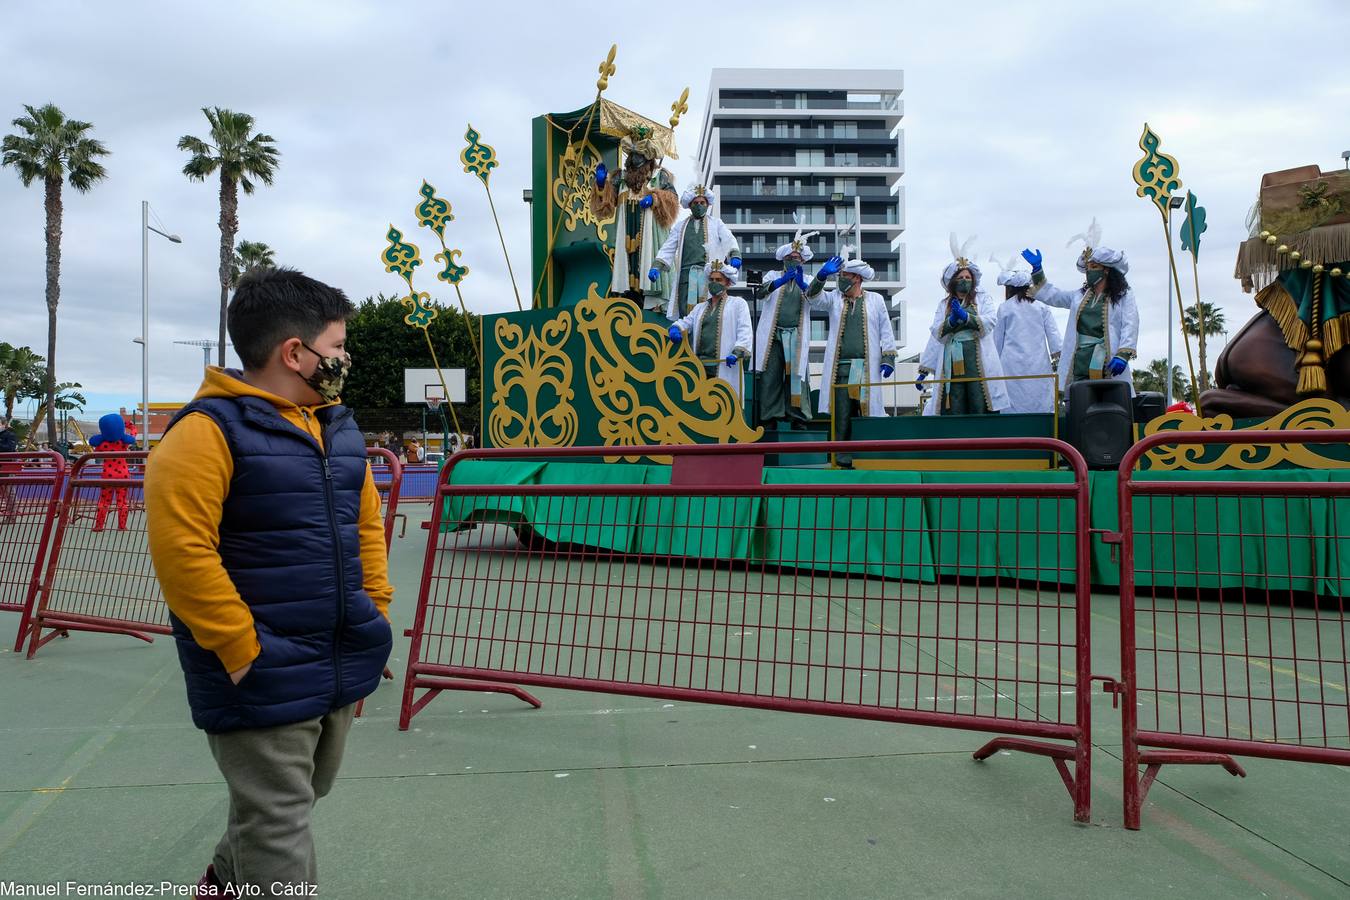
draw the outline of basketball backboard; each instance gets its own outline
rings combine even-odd
[[[440,377],[435,368],[404,368],[404,403],[421,404],[425,403],[428,397],[444,397],[444,391]],[[463,403],[467,401],[466,390],[465,369],[442,369],[445,377],[445,383],[450,389],[450,400],[455,403]]]

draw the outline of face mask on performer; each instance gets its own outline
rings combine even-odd
[[[973,280],[966,278],[961,278],[954,281],[954,285],[955,293],[959,295],[965,295],[969,294],[973,287]]]
[[[709,283],[708,287],[710,295],[714,300],[720,299],[726,290],[726,286],[722,283],[712,279]]]
[[[705,217],[708,207],[707,201],[701,198],[693,200],[689,206],[692,217],[700,219]]]
[[[1104,269],[1100,268],[1089,268],[1086,273],[1086,282],[1089,287],[1095,287],[1104,278],[1106,273]]]

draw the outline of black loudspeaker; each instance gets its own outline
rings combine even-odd
[[[1066,438],[1083,456],[1090,469],[1115,469],[1133,443],[1133,412],[1130,386],[1125,382],[1113,380],[1084,380],[1070,384],[1068,395]]]
[[[1134,423],[1139,424],[1146,424],[1163,415],[1166,409],[1164,393],[1159,392],[1137,392],[1134,397],[1133,409],[1134,413]]]

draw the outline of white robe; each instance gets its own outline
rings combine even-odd
[[[1133,395],[1133,381],[1129,362],[1136,353],[1139,328],[1139,313],[1132,291],[1127,290],[1118,302],[1112,303],[1108,299],[1109,309],[1105,339],[1105,360],[1108,364],[1113,356],[1126,353],[1127,368],[1118,376],[1106,376],[1129,384]],[[1037,285],[1033,282],[1028,294],[1048,306],[1069,309],[1069,315],[1062,344],[1062,355],[1058,373],[1061,393],[1066,392],[1073,374],[1073,356],[1078,343],[1077,325],[1080,305],[1087,288],[1060,290],[1046,280]]]
[[[743,298],[728,295],[719,305],[722,311],[721,319],[718,324],[719,350],[718,377],[729,385],[739,398],[744,396],[744,362],[732,367],[725,365],[725,358],[733,354],[748,359],[753,355],[753,336],[749,306]],[[696,355],[700,334],[710,305],[706,300],[697,304],[688,315],[676,321],[675,326],[679,328],[690,351]]]
[[[755,339],[755,371],[763,373],[767,365],[768,353],[774,340],[779,301],[787,285],[771,292],[761,306]],[[798,325],[799,332],[797,360],[791,362],[790,368],[795,378],[809,371],[810,333],[810,303],[805,298],[804,289]],[[768,271],[763,276],[763,281],[770,283],[778,279],[783,273],[779,271]]]
[[[993,332],[997,322],[997,312],[992,299],[986,292],[976,289],[976,311],[979,327],[979,354],[989,407],[992,411],[1000,412],[1008,408],[1010,402],[1006,382],[1001,379],[1003,371],[993,337]],[[952,336],[941,334],[943,324],[950,312],[950,297],[944,297],[937,307],[930,331],[931,339],[937,342],[941,351],[936,360],[937,365],[936,378],[941,381],[945,355],[952,341]],[[936,414],[941,408],[947,384],[935,383],[932,395],[924,411],[925,416]]]
[[[687,215],[673,224],[665,242],[655,257],[666,266],[668,284],[665,295],[667,318],[673,322],[679,319],[675,295],[679,286],[684,233],[693,216]],[[740,257],[740,250],[735,238],[720,218],[710,215],[704,216],[705,230],[704,239],[705,255],[712,256],[707,248],[720,248],[727,258]]]
[[[863,296],[866,306],[866,314],[864,320],[867,379],[871,386],[867,408],[860,410],[863,416],[887,416],[883,398],[882,377],[879,369],[883,362],[893,365],[896,351],[896,341],[889,310],[883,297],[875,292],[865,291]],[[818,408],[822,415],[829,415],[837,371],[837,356],[842,335],[843,297],[837,289],[823,292],[808,302],[812,310],[828,313],[829,326]]]
[[[1014,297],[1004,300],[999,309],[993,338],[1005,376],[1048,376],[1043,378],[1006,381],[1010,403],[1006,413],[1050,413],[1054,407],[1054,384],[1050,376],[1052,372],[1051,356],[1060,352],[1061,336],[1050,309],[1042,302]]]
[[[924,349],[919,358],[918,364],[920,371],[928,373],[929,378],[940,377],[944,347],[942,343],[930,334]],[[931,398],[924,405],[921,415],[936,415],[936,408],[932,405]],[[928,390],[935,390],[936,385],[928,384]],[[919,387],[922,391],[923,384]]]

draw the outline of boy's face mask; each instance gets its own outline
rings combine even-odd
[[[325,356],[303,342],[302,345],[320,360],[309,376],[299,376],[326,402],[334,402],[338,400],[351,364],[350,355],[344,352],[341,356]]]
[[[710,281],[708,285],[709,292],[712,298],[716,299],[721,297],[726,292],[726,286],[716,281]]]

